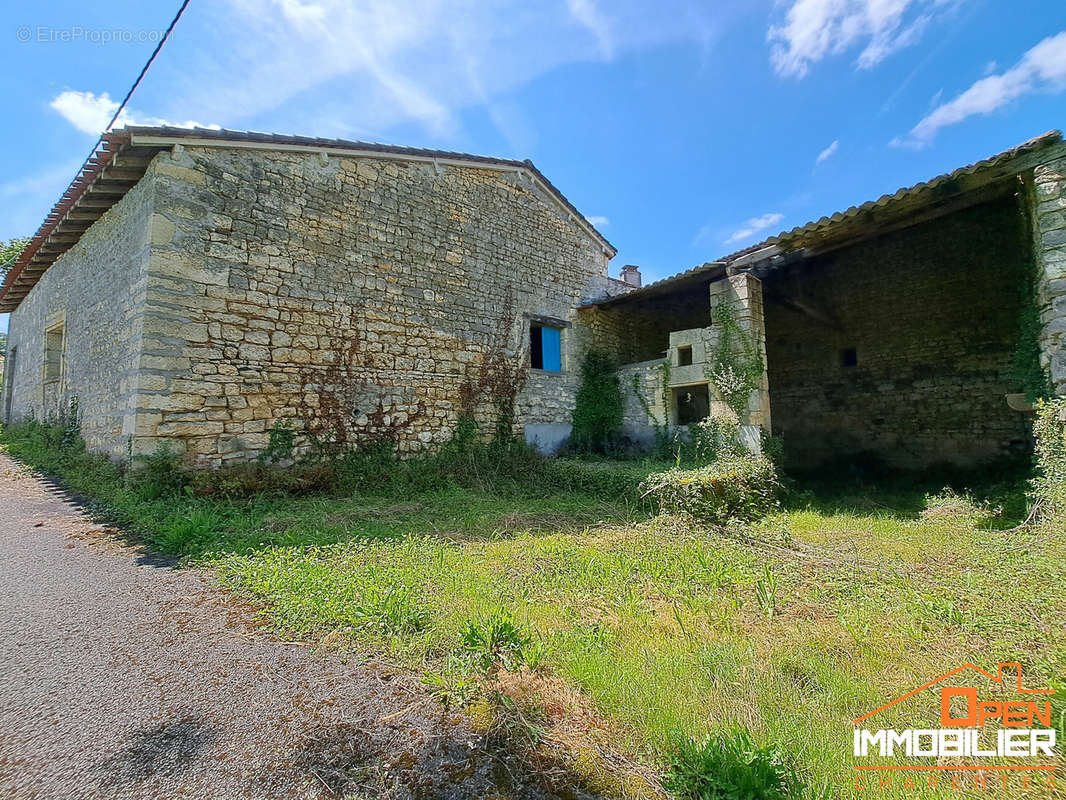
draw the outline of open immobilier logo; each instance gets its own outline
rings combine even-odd
[[[990,775],[998,775],[994,782],[1008,788],[1008,776],[1024,771],[1022,788],[1055,787],[1055,771],[1060,768],[1057,737],[1059,732],[1053,725],[1051,701],[1046,698],[1055,690],[1023,688],[1021,663],[1002,662],[994,675],[968,662],[853,720],[853,754],[859,763],[854,766],[856,789],[884,787],[901,784],[915,786],[914,774],[900,775],[893,782],[892,774],[922,772],[930,774],[920,782],[935,787],[939,782],[938,773],[951,772],[950,785],[956,788],[988,788]],[[939,728],[875,729],[868,721],[876,715],[951,678],[939,688],[940,696]],[[977,686],[963,684],[978,681],[981,676],[1002,687],[1002,697],[992,698],[981,694]],[[886,757],[898,760],[894,764],[869,763]],[[957,776],[969,774],[973,780],[963,781]],[[898,763],[900,758],[923,761]],[[1039,785],[1035,781],[1033,772],[1039,773]],[[1009,759],[1009,764],[993,763]]]

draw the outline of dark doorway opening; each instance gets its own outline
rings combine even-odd
[[[700,422],[709,415],[709,392],[707,384],[677,388],[673,390],[673,395],[677,424],[684,425]]]

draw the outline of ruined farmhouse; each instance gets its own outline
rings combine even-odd
[[[0,291],[0,311],[12,313],[1,411],[5,420],[63,416],[75,397],[88,447],[121,458],[171,443],[205,466],[249,458],[262,450],[275,423],[353,444],[387,438],[407,453],[444,443],[465,414],[490,427],[510,403],[516,428],[545,451],[566,440],[584,352],[604,349],[620,366],[628,433],[639,440],[657,423],[683,424],[730,411],[708,378],[708,363],[723,334],[714,311],[725,308],[758,349],[765,369],[741,414],[749,436],[759,427],[785,435],[791,453],[807,464],[867,453],[900,467],[991,462],[1028,449],[1026,348],[1060,394],[1066,394],[1066,145],[1057,131],[985,160],[770,238],[761,244],[643,287],[636,267],[608,275],[615,249],[531,162],[345,141],[196,129],[130,127],[109,133],[13,267]]]

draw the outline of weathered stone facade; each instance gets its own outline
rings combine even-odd
[[[1036,167],[1030,187],[1030,202],[1034,239],[1034,251],[1038,273],[1038,301],[1040,308],[1042,327],[1041,347],[1044,365],[1058,394],[1066,396],[1066,158],[1061,158]]]
[[[1028,280],[1037,274],[1042,359],[1058,392],[1066,394],[1066,144],[1052,134],[988,160],[647,287],[629,286],[606,276],[613,249],[529,163],[296,137],[139,128],[109,134],[106,166],[61,202],[0,294],[0,305],[13,310],[3,399],[5,419],[61,416],[77,395],[88,445],[118,458],[169,443],[205,466],[248,458],[266,447],[272,425],[281,422],[308,436],[351,444],[388,440],[409,453],[446,442],[460,416],[471,415],[487,434],[513,400],[515,427],[549,450],[568,435],[582,354],[596,346],[619,362],[626,401],[624,424],[633,438],[649,438],[653,426],[678,423],[680,396],[692,410],[729,413],[710,388],[707,369],[720,338],[711,309],[725,302],[764,352],[767,370],[744,415],[750,441],[770,425],[806,463],[870,452],[897,466],[981,463],[1028,448],[1028,420],[1003,397],[1020,390],[1010,372]],[[561,371],[531,369],[530,335],[537,325],[559,330]],[[1024,184],[1024,204],[1011,194]]]
[[[148,298],[159,323],[145,336],[145,353],[158,380],[143,409],[147,418],[141,447],[154,447],[154,438],[180,437],[193,454],[216,463],[263,448],[269,427],[279,419],[353,442],[389,437],[405,451],[444,441],[464,409],[488,424],[497,394],[527,378],[516,409],[522,422],[556,421],[571,411],[577,358],[574,337],[563,331],[563,372],[526,374],[525,355],[530,316],[571,321],[581,300],[604,291],[607,261],[602,244],[560,213],[554,202],[516,172],[303,153],[189,148],[152,165],[155,198]]]
[[[35,288],[11,315],[9,326],[9,355],[4,391],[11,419],[55,419],[66,413],[72,396],[78,395],[84,437],[89,447],[121,459],[136,428],[147,273],[152,186],[140,183],[83,235],[77,245],[43,275]],[[45,331],[61,324],[64,338],[62,377],[53,381],[44,380]]]
[[[49,271],[16,313],[11,329],[19,355],[39,352],[47,314],[67,314],[65,393],[81,396],[89,442],[117,453],[131,434],[134,452],[148,452],[164,441],[178,444],[204,464],[245,458],[263,448],[275,421],[352,443],[388,437],[406,452],[445,440],[464,410],[488,424],[500,393],[525,381],[516,403],[519,422],[568,420],[575,386],[576,340],[563,329],[563,372],[527,371],[525,359],[531,316],[569,323],[582,300],[603,294],[607,283],[605,247],[520,173],[473,166],[443,166],[399,160],[324,156],[314,152],[180,147],[157,157],[135,190]],[[103,350],[90,340],[115,336],[117,308],[137,319],[136,338],[124,325],[122,353]],[[14,416],[38,410],[41,406],[16,378]],[[100,313],[85,322],[76,307],[91,295]],[[28,384],[41,362],[27,356],[18,365]],[[128,364],[132,376],[110,374],[115,363]],[[93,242],[110,243],[107,257],[93,250]],[[99,266],[114,262],[123,267],[103,276]],[[109,287],[115,281],[128,290],[121,298]],[[113,381],[125,381],[116,399]]]
[[[919,467],[941,462],[972,466],[1028,450],[1029,419],[1008,407],[1005,394],[1021,391],[1012,381],[1012,360],[1018,337],[1028,258],[1024,213],[1011,196],[804,261],[765,281],[768,366],[775,430],[782,435],[796,462],[804,465],[869,453],[897,467]]]

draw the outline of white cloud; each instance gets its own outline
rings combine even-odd
[[[757,217],[751,218],[744,222],[740,228],[732,233],[724,242],[730,245],[749,239],[760,232],[777,224],[784,218],[782,213],[767,213]]]
[[[941,129],[959,123],[972,116],[991,113],[1024,95],[1042,91],[1055,92],[1066,90],[1066,30],[1044,39],[1024,54],[1018,63],[1001,74],[995,74],[979,79],[966,90],[948,102],[940,104],[911,130],[907,136],[894,139],[891,144],[898,146],[923,147],[931,143]]]
[[[90,92],[80,92],[67,90],[55,97],[50,104],[51,108],[58,112],[77,129],[89,134],[99,134],[106,126],[117,109],[119,104],[111,100],[106,92],[98,96]]]
[[[811,66],[829,56],[839,55],[857,46],[863,47],[856,58],[856,65],[862,69],[871,68],[896,51],[916,43],[929,23],[941,12],[956,5],[956,0],[793,0],[782,21],[770,27],[767,38],[771,46],[771,62],[779,75],[801,78],[807,74]]]
[[[97,135],[103,132],[119,107],[118,102],[112,100],[107,92],[98,95],[90,92],[67,90],[56,96],[50,103],[50,107],[61,115],[77,129],[88,134]],[[194,121],[172,122],[156,117],[142,116],[125,108],[114,123],[117,128],[126,125],[170,125],[178,127],[205,127],[218,129],[219,125],[204,125]]]
[[[573,18],[590,31],[596,39],[599,51],[602,57],[608,60],[613,56],[614,46],[610,28],[607,20],[600,12],[594,0],[567,0],[567,7]]]
[[[585,216],[586,220],[595,227],[604,227],[609,226],[610,222],[607,216],[592,215],[594,216]]]
[[[839,140],[834,140],[830,145],[820,152],[816,159],[816,164],[821,164],[834,155],[838,148],[839,144]]]
[[[506,94],[563,65],[621,57],[625,53],[680,41],[705,41],[727,12],[705,8],[685,0],[667,0],[655,10],[640,0],[552,0],[542,3],[507,0],[360,0],[227,0],[204,8],[211,19],[205,38],[168,83],[174,88],[166,109],[181,108],[182,114],[220,121],[230,128],[262,127],[277,130],[279,118],[291,129],[315,135],[383,138],[396,124],[416,122],[430,133],[428,143],[446,145],[461,138],[461,111],[473,106],[488,107],[506,100]],[[529,139],[514,122],[514,114],[496,114],[491,118],[512,148]]]

